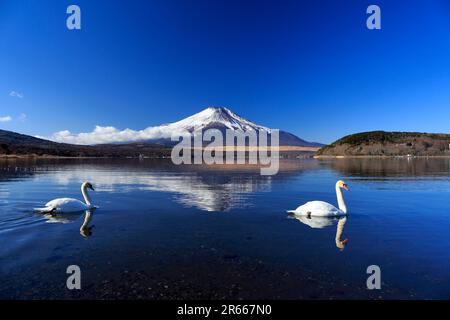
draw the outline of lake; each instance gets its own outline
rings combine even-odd
[[[450,159],[416,159],[382,159],[290,160],[282,161],[280,171],[276,176],[261,176],[258,168],[250,166],[175,166],[168,160],[104,160],[0,160],[0,299],[337,299],[450,299]],[[323,200],[336,205],[335,182],[344,179],[351,191],[343,193],[350,213],[345,220],[294,219],[285,212],[311,200]],[[100,207],[93,212],[56,216],[37,214],[32,210],[57,197],[72,197],[81,199],[80,186],[83,181],[91,181],[96,190],[91,195],[94,203]],[[67,290],[68,265],[78,265],[81,270],[82,290]],[[381,271],[381,290],[367,290],[366,280],[370,276],[366,271],[369,265],[378,265]],[[87,226],[79,231],[86,218]]]

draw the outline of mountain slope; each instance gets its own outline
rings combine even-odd
[[[250,131],[264,130],[270,132],[270,129],[251,122],[241,117],[224,107],[209,107],[200,112],[174,123],[160,126],[162,128],[164,127],[171,130],[178,130],[182,129],[191,132],[203,129],[213,124],[222,125],[229,129],[235,130]]]
[[[170,149],[154,144],[140,144],[136,143],[132,144],[114,145],[99,145],[95,146],[75,145],[55,142],[42,139],[9,131],[0,130],[0,155],[26,155],[47,156],[70,157],[136,157],[140,155],[151,157],[170,156]]]
[[[174,144],[169,140],[172,133],[182,132],[199,133],[205,130],[212,129],[217,129],[224,133],[226,129],[247,132],[253,132],[257,133],[261,131],[267,132],[270,136],[271,129],[261,125],[256,124],[236,114],[227,108],[223,107],[209,107],[198,113],[179,121],[173,123],[162,125],[158,127],[153,127],[152,130],[163,133],[161,136],[156,139],[146,139],[150,142],[156,142],[166,144]],[[279,134],[280,140],[280,146],[322,147],[323,144],[305,141],[290,133],[280,130]]]
[[[140,130],[134,130],[128,128],[121,130],[111,126],[101,126],[97,125],[92,132],[73,133],[68,130],[64,130],[53,134],[49,139],[56,142],[84,145],[91,145],[119,143],[146,142],[163,144],[167,146],[175,145],[171,138],[173,136],[185,136],[187,132],[195,136],[200,136],[206,129],[217,129],[224,133],[227,130],[242,131],[248,134],[253,133],[265,132],[270,134],[272,130],[266,127],[252,122],[234,113],[226,108],[217,108],[211,107],[205,109],[198,113],[176,122],[157,126],[153,126]],[[280,146],[320,147],[324,145],[318,143],[310,142],[301,139],[291,133],[280,131]]]
[[[349,135],[342,138],[329,145],[322,148],[317,152],[317,156],[404,156],[408,155],[417,156],[450,156],[450,134],[440,134],[409,132],[396,132],[373,131],[369,132],[365,132]]]
[[[254,123],[239,116],[226,108],[208,108],[180,121],[155,127],[150,127],[140,131],[135,131],[128,129],[121,132],[114,138],[108,140],[100,139],[99,143],[93,145],[56,142],[8,131],[0,130],[0,155],[27,155],[50,156],[79,157],[136,157],[140,155],[152,157],[170,156],[170,146],[177,144],[169,138],[175,133],[189,132],[197,134],[209,129],[217,129],[225,133],[226,129],[258,133],[263,131],[270,135],[271,129]],[[284,131],[280,131],[280,146],[287,146],[287,151],[302,151],[313,152],[322,144],[313,143],[303,140],[292,134]],[[114,128],[105,128],[107,136],[116,133]],[[309,147],[307,150],[291,147]]]

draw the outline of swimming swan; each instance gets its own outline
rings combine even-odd
[[[85,203],[79,200],[71,198],[61,198],[55,199],[47,203],[44,208],[35,208],[34,210],[41,213],[65,213],[78,212],[88,210],[95,208],[91,203],[91,201],[87,191],[88,188],[93,191],[95,190],[90,182],[84,182],[81,187],[81,190]]]
[[[347,208],[344,201],[342,193],[341,188],[343,188],[348,191],[349,189],[347,185],[344,181],[340,180],[336,183],[336,190],[337,200],[339,208],[338,208],[326,202],[320,201],[311,201],[304,204],[298,207],[297,209],[288,211],[288,212],[296,215],[313,216],[327,217],[334,216],[342,216],[347,215]]]

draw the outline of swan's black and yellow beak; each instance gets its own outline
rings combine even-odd
[[[90,184],[87,184],[87,188],[88,188],[93,191],[95,191],[95,190],[92,184],[88,183]]]

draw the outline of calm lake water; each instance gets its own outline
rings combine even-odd
[[[232,167],[173,166],[170,161],[138,160],[96,160],[0,161],[0,299],[84,298],[163,299],[247,299],[251,298],[296,299],[450,299],[450,159],[405,159],[299,160],[282,162],[280,174],[270,177],[260,176],[258,168]],[[351,190],[343,194],[350,212],[347,220],[296,220],[285,212],[309,200],[322,200],[336,204],[334,185],[338,179],[345,179]],[[31,208],[43,206],[48,200],[59,197],[73,197],[81,199],[80,184],[87,180],[94,184],[96,191],[91,193],[94,203],[100,207],[90,215],[89,229],[79,230],[86,217],[84,213],[53,217],[34,213]],[[80,266],[82,275],[82,290],[69,291],[66,287],[66,267],[74,264]],[[367,268],[370,264],[381,267],[382,290],[366,290]]]

